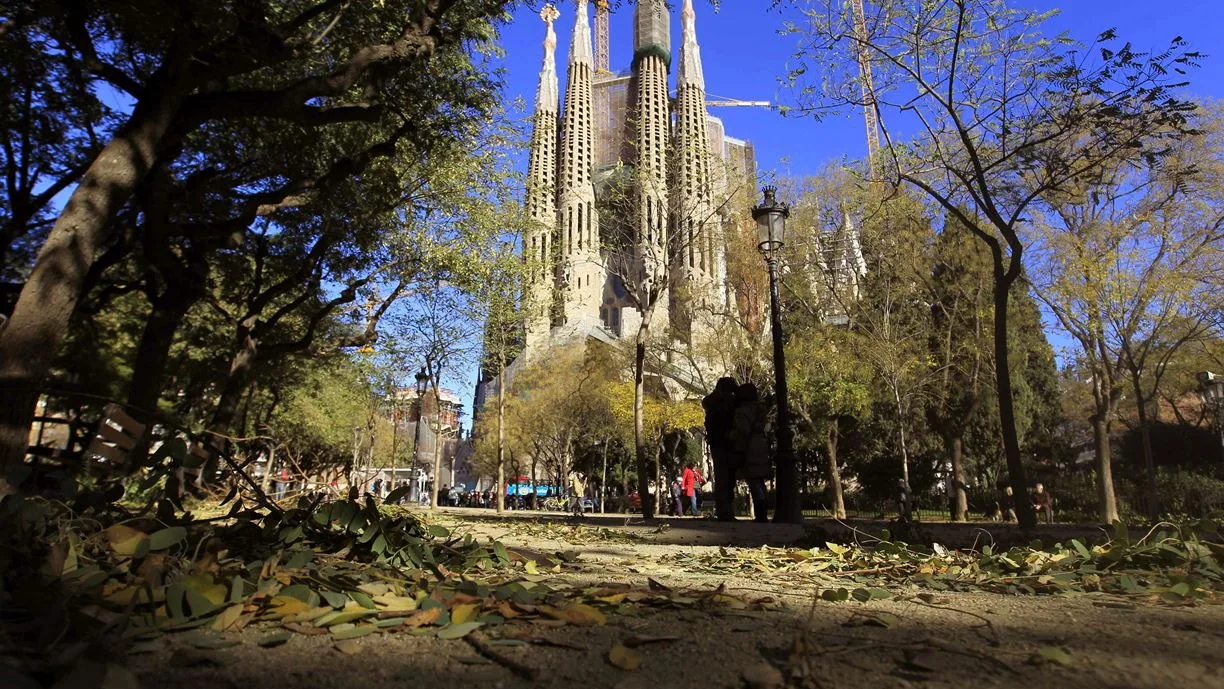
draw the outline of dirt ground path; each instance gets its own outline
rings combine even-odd
[[[611,616],[604,626],[559,626],[553,621],[492,628],[481,637],[509,662],[487,660],[468,643],[402,634],[359,638],[349,654],[338,651],[327,636],[295,636],[283,646],[263,649],[253,642],[215,652],[225,664],[191,667],[190,652],[172,647],[161,653],[132,657],[131,665],[146,686],[262,688],[352,687],[576,687],[604,689],[776,686],[763,664],[782,671],[791,686],[851,689],[883,687],[1126,688],[1224,688],[1224,605],[1176,606],[1138,602],[1108,595],[1010,596],[987,593],[928,593],[908,584],[890,585],[888,599],[834,603],[819,600],[819,589],[828,582],[800,573],[718,573],[678,562],[676,556],[715,553],[727,542],[797,542],[806,538],[803,529],[737,524],[718,529],[674,522],[667,528],[624,525],[624,517],[577,526],[520,515],[508,520],[451,510],[433,519],[481,539],[493,537],[542,561],[572,560],[546,579],[578,586],[617,583],[645,586],[649,579],[670,589],[709,591],[721,585],[727,594],[750,604],[744,609],[643,608],[635,614]],[[609,663],[608,654],[615,645],[651,637],[665,638],[638,646],[641,667],[628,672]],[[538,673],[533,682],[512,671],[514,663]],[[251,642],[267,632],[247,630]]]

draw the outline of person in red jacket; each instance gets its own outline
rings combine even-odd
[[[686,466],[682,479],[682,487],[684,495],[688,498],[692,511],[694,517],[699,516],[697,505],[696,489],[700,484],[704,484],[705,480],[692,464]]]

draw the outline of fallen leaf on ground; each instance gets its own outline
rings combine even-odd
[[[1056,646],[1047,646],[1039,649],[1037,655],[1033,658],[1039,662],[1043,662],[1060,665],[1065,667],[1073,664],[1073,660],[1071,655],[1066,649]]]
[[[464,622],[466,623],[454,624],[438,631],[437,636],[439,639],[450,640],[461,638],[480,627],[484,625],[479,622]]]
[[[409,628],[414,628],[424,626],[436,622],[440,617],[442,612],[442,608],[432,608],[419,611],[407,617],[402,625]]]
[[[286,629],[295,633],[308,636],[315,635],[321,635],[329,633],[326,629],[302,623],[290,622],[285,622],[282,626]]]
[[[747,667],[742,672],[743,679],[751,689],[777,689],[783,686],[784,680],[782,673],[773,666],[767,663],[762,663]]]
[[[683,637],[672,635],[661,635],[657,636],[635,635],[627,638],[622,642],[625,647],[632,648],[636,648],[640,646],[648,644],[670,642],[679,640]]]
[[[624,670],[631,671],[638,669],[641,665],[642,657],[640,653],[622,644],[617,644],[611,648],[608,654],[608,659],[610,663],[619,668]]]
[[[649,589],[659,591],[663,591],[665,592],[673,590],[671,588],[659,582],[652,578],[648,578],[648,585]]]
[[[356,655],[360,650],[360,645],[358,641],[352,639],[336,641],[334,647],[339,651],[347,655]]]
[[[262,638],[258,641],[258,645],[265,648],[269,648],[282,645],[288,642],[292,635],[286,631],[278,631]]]
[[[606,616],[598,610],[586,604],[577,603],[561,608],[545,605],[538,606],[538,610],[548,616],[568,623],[581,626],[602,625],[606,623]]]

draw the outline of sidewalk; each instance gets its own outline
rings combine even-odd
[[[808,519],[803,525],[759,523],[744,518],[734,522],[721,522],[708,518],[678,517],[656,517],[651,524],[646,524],[640,514],[607,514],[589,513],[581,518],[562,512],[530,510],[507,510],[499,516],[494,509],[478,508],[442,507],[432,511],[420,509],[422,513],[449,515],[469,521],[495,522],[516,520],[558,523],[616,530],[662,545],[687,545],[747,547],[774,546],[812,547],[828,541],[843,542],[875,538],[895,526],[884,520],[858,519]],[[1047,543],[1062,542],[1075,538],[1087,543],[1103,542],[1111,533],[1097,525],[1041,524],[1034,530],[1021,530],[1017,525],[993,522],[960,522],[916,523],[918,539],[893,536],[902,540],[934,541],[949,547],[966,548],[988,544],[1003,546],[1026,544],[1036,539]]]

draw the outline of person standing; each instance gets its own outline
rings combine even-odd
[[[912,519],[912,498],[909,485],[905,479],[899,479],[897,489],[897,503],[900,522],[904,524],[909,524]]]
[[[682,500],[682,495],[681,482],[678,477],[671,482],[671,492],[673,500],[673,514],[676,516],[682,516],[684,511]]]
[[[686,467],[682,477],[682,487],[685,497],[687,497],[694,517],[699,516],[697,500],[697,488],[700,483],[704,483],[705,479],[696,469],[691,462]]]
[[[758,390],[753,383],[745,383],[736,390],[737,405],[735,409],[733,434],[736,452],[739,456],[738,468],[733,474],[734,478],[744,478],[753,502],[754,522],[768,522],[768,508],[765,481],[773,476],[769,453],[769,443],[766,431],[767,421],[767,411],[758,398]]]
[[[572,509],[575,516],[580,517],[584,516],[582,501],[585,495],[585,483],[577,472],[571,473]]]
[[[705,414],[704,425],[714,467],[714,497],[716,518],[720,521],[735,521],[733,505],[735,474],[737,460],[732,433],[736,403],[735,394],[739,384],[733,377],[723,377],[718,380],[713,391],[701,401]]]

